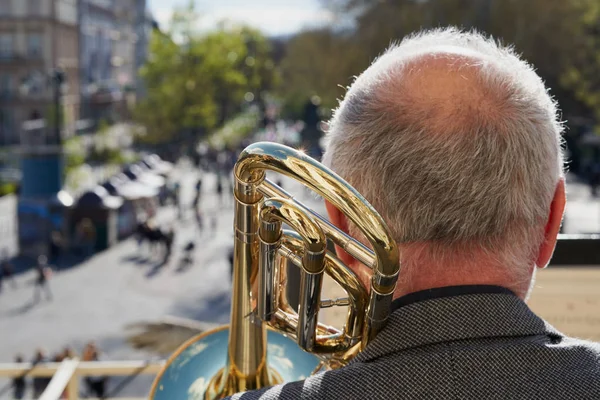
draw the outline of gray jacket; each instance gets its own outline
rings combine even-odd
[[[502,399],[600,399],[600,344],[566,337],[533,313],[525,303],[506,289],[492,286],[465,286],[437,289],[416,293],[397,300],[388,324],[372,343],[345,368],[318,374],[305,380],[235,395],[234,399],[250,400],[255,399],[475,399],[479,400]]]

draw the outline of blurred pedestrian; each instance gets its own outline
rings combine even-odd
[[[62,355],[63,353],[64,359],[71,359],[75,358],[75,351],[70,346],[66,346],[63,350]]]
[[[179,181],[174,182],[173,191],[173,198],[174,204],[177,208],[178,215],[178,219],[183,219],[183,209],[181,201],[180,192],[181,194],[181,186]]]
[[[46,299],[51,302],[52,298],[52,294],[50,290],[48,282],[51,277],[52,272],[51,268],[47,266],[47,259],[45,255],[38,256],[36,270],[37,276],[35,281],[34,290],[34,303],[39,302],[42,290],[46,295]]]
[[[183,256],[180,263],[179,270],[179,271],[183,271],[186,270],[192,266],[194,262],[194,256],[195,244],[193,241],[189,241],[183,249]]]
[[[33,398],[38,399],[44,391],[48,385],[51,379],[50,377],[35,377],[32,382],[33,390]],[[33,364],[36,365],[42,363],[44,363],[48,361],[44,350],[40,348],[41,349],[37,349],[36,353],[33,360]]]
[[[137,224],[136,231],[136,236],[138,247],[138,252],[141,252],[142,248],[143,242],[148,239],[149,231],[150,233],[150,228],[148,224],[148,221],[142,221]]]
[[[169,260],[172,253],[172,247],[175,237],[175,233],[173,228],[172,226],[167,228],[166,232],[164,234],[165,254],[164,258],[163,263],[167,263]]]
[[[108,378],[103,376],[99,377],[90,376],[85,378],[85,382],[87,387],[88,393],[93,396],[98,398],[103,399],[105,395],[105,390],[107,379]],[[100,357],[98,348],[94,342],[90,342],[85,346],[82,357],[82,361],[100,361]]]
[[[12,288],[16,288],[16,282],[14,278],[14,268],[9,258],[6,250],[3,250],[2,261],[0,265],[0,290],[1,292],[3,280],[4,281],[10,280]]]
[[[218,174],[217,177],[216,186],[215,188],[217,196],[217,200],[219,203],[219,207],[223,207],[223,188],[222,179],[220,174]]]
[[[202,211],[200,208],[196,208],[195,211],[196,222],[200,233],[203,231],[204,225],[204,220]]]
[[[12,381],[13,394],[13,398],[19,400],[24,398],[26,387],[26,383],[25,376],[24,374],[14,378]],[[15,363],[23,363],[24,361],[23,356],[19,354],[15,358]]]
[[[200,205],[202,189],[202,178],[199,178],[195,186],[195,195],[193,205],[196,208]]]
[[[192,209],[198,225],[199,225],[200,229],[201,230],[202,230],[201,215],[201,211],[199,211],[199,210],[201,203],[202,184],[202,180],[203,179],[199,178],[195,186],[195,190],[194,199],[192,205]]]

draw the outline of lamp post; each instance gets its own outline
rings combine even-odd
[[[50,79],[52,85],[54,97],[54,134],[48,144],[56,145],[60,146],[62,142],[61,138],[62,118],[62,105],[61,101],[62,97],[62,87],[66,80],[66,75],[60,67],[56,68],[51,72]]]
[[[23,124],[20,156],[21,154],[22,175],[21,188],[18,200],[19,248],[20,254],[36,257],[46,252],[50,232],[64,229],[65,223],[64,208],[71,204],[62,204],[62,199],[65,195],[61,194],[63,166],[62,141],[62,89],[67,80],[65,72],[59,68],[54,68],[49,73],[34,75],[24,83],[23,93],[29,94],[32,87],[41,88],[44,84],[50,86],[52,93],[52,99],[50,103],[52,123],[47,123],[42,119],[27,121]]]

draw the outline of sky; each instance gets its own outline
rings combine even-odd
[[[199,22],[202,28],[210,29],[218,22],[224,19],[245,23],[260,29],[266,34],[271,36],[292,34],[304,28],[324,24],[331,20],[331,15],[320,7],[318,0],[194,0],[198,11],[202,16]],[[161,27],[166,27],[173,9],[187,5],[189,0],[148,0],[148,6]]]

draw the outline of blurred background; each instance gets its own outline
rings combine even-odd
[[[536,68],[559,103],[565,123],[564,144],[568,159],[568,204],[561,250],[555,259],[555,264],[600,264],[598,238],[600,227],[600,1],[591,0],[263,0],[0,0],[0,333],[0,398],[30,398],[44,392],[53,371],[35,379],[30,362],[62,361],[73,358],[131,363],[79,382],[80,397],[144,397],[161,360],[188,336],[229,319],[233,206],[231,169],[241,148],[257,140],[275,141],[301,148],[319,160],[328,119],[354,78],[391,44],[418,29],[450,25],[476,29],[510,45]],[[600,327],[597,268],[554,268],[539,275],[541,293],[532,299],[532,307],[565,332],[600,340]],[[322,204],[286,178],[273,177],[312,208],[323,211]],[[164,331],[173,339],[162,347],[155,337],[138,333]]]

